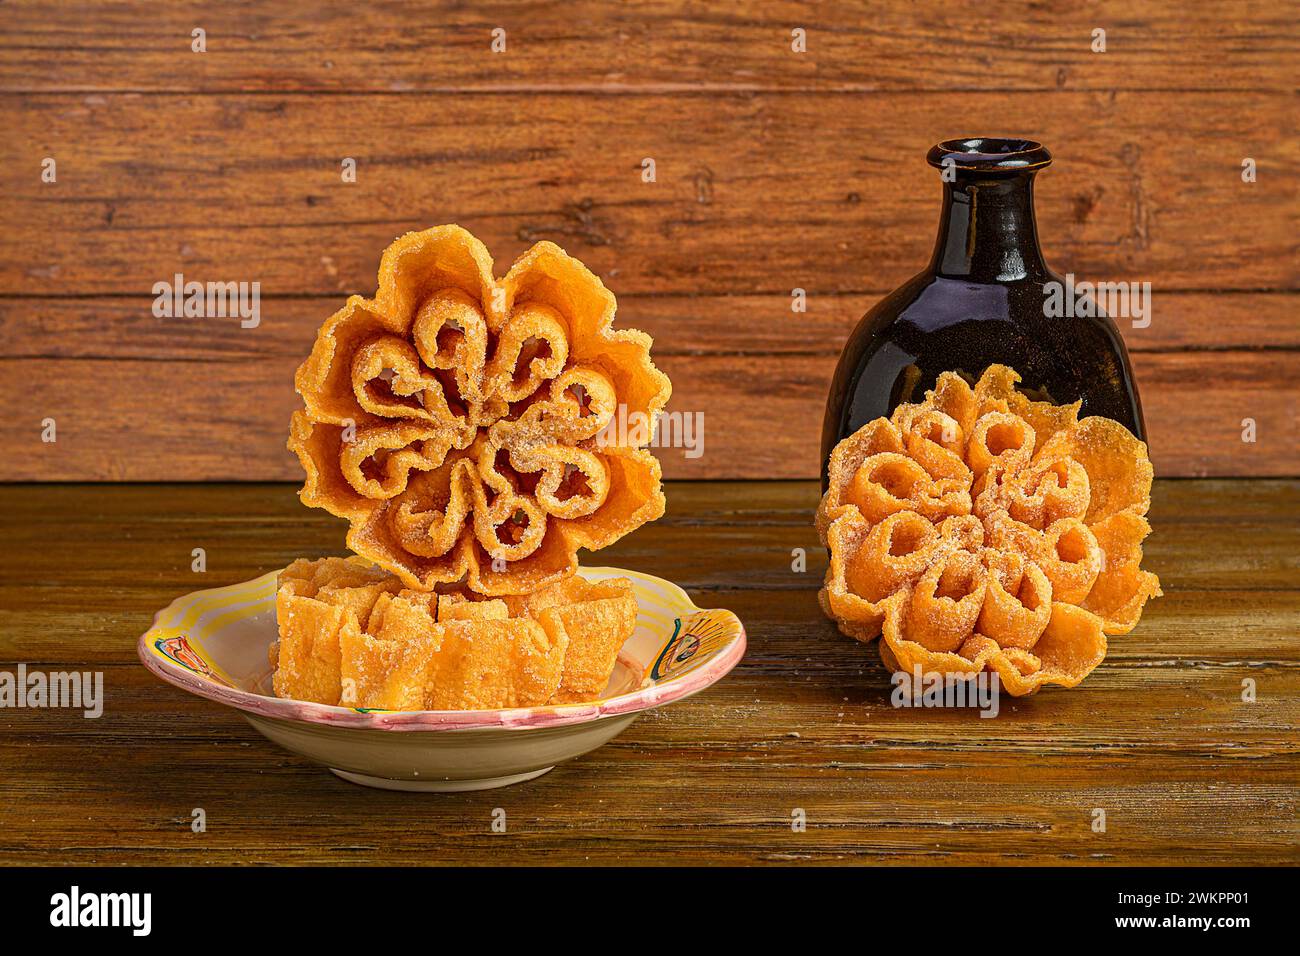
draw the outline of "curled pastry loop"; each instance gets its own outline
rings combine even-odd
[[[1036,564],[1024,562],[1018,555],[1010,554],[993,561],[988,568],[987,595],[976,624],[978,631],[993,638],[1001,648],[1032,648],[1047,627],[1051,616],[1052,585]]]
[[[381,500],[391,498],[405,491],[411,470],[429,470],[444,458],[449,448],[448,439],[436,431],[419,424],[398,424],[376,426],[362,430],[355,441],[341,445],[340,467],[345,478],[357,492],[368,498]]]
[[[975,475],[983,475],[995,460],[1005,468],[1014,471],[1026,464],[1032,455],[1035,443],[1034,429],[1023,419],[1013,414],[995,411],[986,413],[978,419],[973,428],[965,458]]]
[[[552,382],[550,390],[550,403],[545,408],[553,432],[574,441],[596,437],[613,421],[617,412],[616,390],[610,379],[597,369],[576,366],[567,370]]]
[[[546,466],[536,488],[537,499],[546,511],[555,517],[573,519],[593,514],[606,502],[610,487],[610,471],[599,456],[581,448],[550,445],[544,452]]]
[[[916,461],[934,478],[956,479],[968,484],[972,473],[963,460],[962,454],[965,446],[964,432],[960,424],[952,417],[936,409],[928,409],[910,419],[905,440],[908,455]]]
[[[870,601],[878,601],[900,587],[916,581],[933,559],[939,543],[939,536],[932,523],[911,512],[899,512],[889,516],[872,528],[848,577],[848,582],[853,591]]]
[[[1063,518],[1082,518],[1086,512],[1090,498],[1090,484],[1087,473],[1081,464],[1067,457],[1062,457],[1041,464],[1019,475],[1009,489],[1007,504],[1010,515],[1017,520],[1038,528],[1043,528]]]
[[[564,369],[569,353],[566,329],[558,314],[546,305],[526,305],[516,309],[509,322],[499,336],[494,354],[488,364],[486,375],[492,391],[508,402],[516,402],[532,396],[544,382],[552,379]]]
[[[353,391],[361,408],[377,416],[399,419],[408,418],[433,421],[440,411],[445,416],[449,414],[439,381],[433,374],[423,369],[415,349],[407,342],[394,336],[383,336],[367,343],[358,349],[352,361],[352,381]]]
[[[418,311],[412,329],[412,339],[421,360],[431,369],[449,370],[453,373],[459,394],[468,400],[483,400],[482,375],[486,360],[488,337],[486,322],[478,305],[469,295],[458,289],[448,289],[429,297]]]
[[[460,538],[472,504],[472,467],[468,461],[460,460],[412,480],[407,491],[394,499],[390,507],[389,525],[401,548],[414,555],[426,558],[439,558],[452,552]]]
[[[917,584],[906,612],[905,631],[910,639],[931,651],[944,652],[955,651],[973,630],[985,601],[987,572],[977,557],[967,551],[951,551],[930,565]]]
[[[891,514],[910,509],[928,490],[931,484],[930,476],[920,465],[902,453],[883,452],[866,458],[858,468],[849,491],[848,499],[869,521],[876,522]]]
[[[488,504],[482,486],[476,486],[474,514],[475,534],[479,542],[494,561],[516,561],[534,554],[541,546],[546,530],[546,516],[537,502],[530,498],[513,494],[498,495]]]
[[[1101,570],[1103,555],[1095,535],[1079,518],[1066,518],[1054,523],[1044,534],[1044,549],[1039,559],[1044,572],[1051,581],[1058,599],[1066,603],[1080,604],[1090,592]]]

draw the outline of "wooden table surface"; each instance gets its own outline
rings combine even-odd
[[[682,583],[703,606],[731,607],[748,626],[749,655],[728,678],[701,695],[642,717],[614,742],[535,781],[502,790],[454,795],[395,794],[353,786],[265,741],[236,713],[157,681],[136,660],[135,643],[156,610],[186,591],[244,580],[300,557],[340,551],[341,524],[299,506],[290,485],[13,485],[0,487],[6,542],[0,554],[0,668],[102,669],[107,703],[96,721],[62,710],[0,710],[0,863],[162,864],[235,863],[900,863],[945,865],[999,863],[1257,864],[1298,862],[1297,789],[1300,779],[1300,592],[1297,587],[1300,504],[1296,481],[1158,481],[1147,561],[1165,585],[1134,633],[1113,639],[1108,659],[1079,688],[1003,702],[999,717],[983,721],[972,711],[894,709],[876,651],[839,636],[816,607],[824,560],[809,522],[818,492],[814,482],[672,483],[667,516],[600,555],[600,561],[657,573]],[[206,574],[189,570],[194,547],[207,549]],[[191,811],[206,810],[207,832],[191,832]],[[795,548],[807,549],[807,572],[790,570]],[[507,833],[492,833],[494,809],[506,810]],[[806,812],[806,832],[791,830],[795,809]],[[1254,703],[1241,700],[1246,677],[1257,685]],[[1106,832],[1091,829],[1097,808],[1106,812]]]

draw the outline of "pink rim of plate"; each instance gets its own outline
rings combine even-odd
[[[683,699],[709,687],[730,672],[743,657],[747,644],[745,628],[736,615],[725,609],[702,609],[695,606],[678,586],[665,582],[681,593],[692,613],[707,611],[727,617],[735,626],[737,634],[718,655],[681,677],[597,702],[499,710],[366,712],[343,707],[266,696],[196,678],[191,671],[151,654],[149,638],[161,617],[176,604],[193,596],[198,591],[181,597],[155,615],[152,626],[137,641],[137,654],[142,664],[159,679],[201,697],[262,717],[350,728],[404,732],[466,730],[521,730],[563,726],[639,712]]]

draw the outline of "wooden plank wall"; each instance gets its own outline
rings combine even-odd
[[[1300,473],[1296,413],[1300,387],[1298,299],[1300,3],[1074,2],[942,3],[776,3],[242,4],[44,3],[0,3],[0,198],[4,212],[0,241],[0,480],[298,479],[298,467],[283,447],[294,396],[290,377],[320,322],[352,292],[372,293],[378,254],[397,233],[455,220],[481,236],[503,267],[537,238],[554,239],[591,266],[619,296],[621,321],[654,334],[656,358],[675,380],[675,409],[706,412],[703,457],[661,452],[669,477],[813,477],[824,393],[840,346],[859,314],[928,260],[940,187],[922,157],[932,142],[958,135],[1023,135],[1047,142],[1058,162],[1039,179],[1039,227],[1052,265],[1090,279],[1151,281],[1155,308],[1150,328],[1124,329],[1142,390],[1158,475],[1293,475]],[[242,330],[234,320],[153,318],[151,286],[180,272],[188,279],[261,282],[262,325]],[[792,288],[808,290],[809,313],[790,314]],[[57,420],[58,443],[41,443],[41,419]],[[341,181],[343,157],[358,160],[357,183]],[[41,182],[43,158],[57,159],[57,183]],[[791,52],[792,29],[807,30],[807,53]],[[1258,441],[1242,443],[1241,420],[1257,420]],[[190,52],[194,28],[206,30],[207,53]],[[493,28],[506,29],[506,52],[490,51]],[[1093,29],[1106,29],[1106,53],[1091,52]],[[642,182],[643,158],[656,159],[657,182]],[[1258,181],[1242,182],[1244,158],[1256,160]]]

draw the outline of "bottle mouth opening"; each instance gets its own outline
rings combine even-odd
[[[942,169],[951,165],[957,169],[995,175],[1005,175],[1039,170],[1051,164],[1052,156],[1049,150],[1040,143],[1028,139],[976,137],[943,141],[932,147],[927,154],[927,161],[933,167]]]

